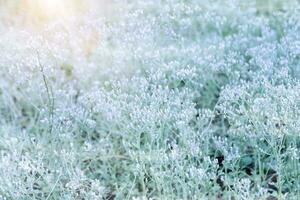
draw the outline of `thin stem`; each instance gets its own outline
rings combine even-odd
[[[52,87],[48,84],[46,75],[45,75],[44,71],[44,67],[41,63],[40,55],[38,51],[36,51],[37,53],[38,64],[39,64],[41,74],[42,74],[44,84],[46,89],[48,102],[48,108],[49,116],[48,116],[50,123],[49,132],[52,133],[53,126],[54,110],[54,100]]]

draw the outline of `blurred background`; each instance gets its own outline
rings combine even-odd
[[[5,23],[5,25],[39,25],[58,20],[67,19],[65,18],[73,17],[76,15],[85,14],[89,12],[97,13],[98,16],[109,17],[113,14],[120,12],[118,3],[114,1],[104,0],[0,0],[0,11],[1,23]]]

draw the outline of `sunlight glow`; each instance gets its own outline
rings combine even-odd
[[[29,17],[29,20],[42,21],[53,21],[51,20],[59,19],[71,16],[75,14],[81,10],[79,9],[82,9],[81,1],[77,0],[25,0],[20,4],[21,10],[25,13],[27,13],[27,17]]]

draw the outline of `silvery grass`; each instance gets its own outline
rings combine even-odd
[[[298,1],[248,1],[230,0],[222,1],[170,0],[166,1],[157,0],[153,1],[119,1],[124,7],[122,12],[111,18],[104,18],[94,13],[49,23],[36,29],[20,24],[7,24],[6,19],[14,15],[2,13],[0,44],[1,49],[0,64],[0,199],[295,199],[299,198],[299,107],[300,87],[299,78],[300,28]]]

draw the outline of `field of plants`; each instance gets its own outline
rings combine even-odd
[[[300,1],[294,0],[0,0],[0,200],[174,200],[295,200],[300,199]]]

